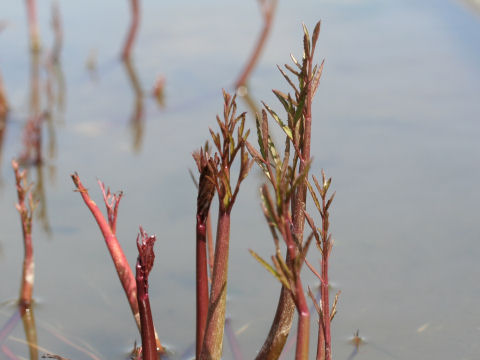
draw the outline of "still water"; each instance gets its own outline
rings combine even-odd
[[[54,43],[50,1],[37,2],[42,52],[36,61],[30,54],[24,2],[3,2],[0,6],[0,71],[11,108],[2,139],[0,178],[0,325],[15,311],[12,302],[18,296],[23,248],[10,160],[22,154],[25,124],[32,110],[32,92],[38,91],[37,108],[52,114],[42,131],[43,166],[29,168],[40,201],[34,222],[36,323],[41,349],[73,359],[91,359],[87,352],[101,359],[122,359],[139,337],[97,225],[74,188],[69,175],[76,170],[93,198],[100,204],[102,196],[96,185],[97,178],[125,194],[120,205],[117,234],[132,265],[136,257],[135,238],[140,224],[149,232],[157,234],[156,262],[150,278],[152,307],[159,335],[178,359],[194,340],[194,239],[195,189],[187,172],[195,166],[190,153],[204,143],[222,108],[221,88],[230,89],[251,51],[263,24],[256,1],[142,2],[140,28],[129,69],[118,59],[130,21],[128,1],[58,1],[64,34],[59,63],[53,68],[46,65]],[[342,290],[337,314],[332,325],[334,359],[348,359],[354,350],[348,340],[358,328],[367,341],[352,358],[360,359],[478,359],[480,351],[479,223],[480,143],[480,16],[463,2],[450,0],[400,1],[356,0],[280,1],[267,45],[249,82],[255,102],[262,99],[280,111],[270,89],[288,90],[274,65],[289,62],[289,53],[301,56],[301,22],[312,28],[317,20],[323,20],[317,60],[326,59],[322,81],[314,103],[313,145],[314,173],[327,172],[337,193],[331,213],[334,242],[330,274],[335,290]],[[252,359],[263,341],[274,313],[279,284],[249,256],[248,247],[267,257],[274,249],[261,213],[257,191],[262,176],[254,170],[242,187],[238,203],[233,210],[228,310],[245,359]],[[21,323],[9,337],[8,346],[20,357],[29,357]],[[157,77],[165,78],[163,105],[158,103],[151,95]],[[315,279],[305,271],[306,283],[314,287]],[[310,260],[315,263],[316,249],[311,248]],[[226,345],[223,358],[232,358]]]

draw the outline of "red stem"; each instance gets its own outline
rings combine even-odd
[[[126,295],[137,325],[138,329],[141,330],[141,325],[137,297],[137,291],[136,280],[115,234],[95,202],[90,197],[87,190],[80,181],[78,174],[74,173],[71,177],[76,187],[82,198],[94,217],[101,231],[117,272],[120,281]],[[113,209],[115,215],[111,222],[113,227],[116,223],[116,216],[118,208],[118,202]],[[157,350],[164,353],[164,349],[156,335]]]
[[[149,299],[149,292],[148,277],[154,262],[154,257],[153,247],[155,240],[155,236],[148,236],[140,227],[141,239],[137,237],[137,246],[139,254],[137,259],[136,268],[136,275],[137,295],[141,326],[142,350],[142,360],[158,360],[158,356],[156,348],[156,344],[155,331],[151,311]]]
[[[137,293],[135,278],[122,249],[117,239],[116,235],[113,231],[97,205],[90,197],[87,190],[80,181],[78,174],[73,174],[72,178],[82,198],[94,217],[100,229],[105,240],[106,245],[109,251],[128,300],[138,326],[140,330],[140,322],[138,305],[136,291]]]
[[[196,358],[200,357],[201,350],[206,326],[208,310],[208,285],[207,262],[206,235],[206,219],[201,217],[200,215],[197,215],[196,236],[196,277],[197,275],[196,284],[196,312],[197,316],[196,321]]]
[[[310,320],[310,313],[304,292],[300,277],[300,273],[298,272],[296,282],[296,303],[298,315],[298,323],[296,353],[295,360],[308,360],[309,346]]]
[[[323,324],[325,355],[325,360],[331,360],[331,344],[330,321],[329,292],[328,265],[330,250],[330,246],[331,246],[328,233],[329,229],[329,218],[328,209],[326,205],[326,196],[325,192],[322,196],[322,204],[324,216],[322,219],[322,254],[321,268],[322,272],[321,291],[321,299],[323,315]]]
[[[131,49],[133,46],[134,41],[137,33],[140,20],[140,12],[139,8],[140,8],[139,0],[130,0],[131,5],[132,19],[131,25],[129,29],[129,33],[128,33],[122,53],[122,59],[130,58]]]
[[[220,203],[220,208],[217,229],[217,234],[213,275],[212,280],[206,329],[201,353],[200,360],[220,359],[222,352],[225,316],[227,285],[228,261],[229,238],[230,230],[230,215],[229,211],[224,210]]]
[[[295,288],[294,293],[294,299],[298,314],[298,320],[297,339],[295,360],[308,360],[309,346],[310,320],[310,313],[303,288],[300,275],[301,267],[295,268],[293,267],[294,261],[291,261],[291,265],[288,266],[295,272],[295,277],[294,284]],[[295,259],[297,251],[291,230],[291,219],[286,218],[284,222],[284,227],[283,236],[286,241],[287,249],[291,259]],[[288,204],[284,204],[284,212],[288,211]]]
[[[329,253],[322,255],[322,262],[321,266],[322,268],[322,272],[321,293],[322,293],[321,298],[323,315],[323,319],[324,343],[325,360],[331,360],[331,344],[330,321],[329,293],[328,270],[328,261]]]

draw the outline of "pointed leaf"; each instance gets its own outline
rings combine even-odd
[[[291,129],[286,125],[285,125],[275,112],[266,104],[263,101],[262,103],[277,123],[282,129],[287,136],[292,140],[293,140],[293,137]]]

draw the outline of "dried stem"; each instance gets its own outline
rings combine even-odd
[[[32,231],[32,218],[35,207],[31,191],[30,193],[32,185],[27,185],[26,174],[26,170],[20,171],[18,163],[14,160],[12,160],[12,165],[15,175],[18,200],[16,207],[20,215],[21,220],[24,245],[24,256],[22,278],[22,282],[19,303],[22,306],[28,307],[31,305],[32,299],[34,280],[34,261],[33,254]]]
[[[241,73],[235,83],[235,88],[237,89],[242,86],[245,86],[247,81],[257,62],[265,45],[266,40],[272,27],[273,19],[277,3],[277,0],[259,0],[260,5],[264,23],[262,30],[252,53],[246,65]]]
[[[137,238],[137,246],[139,254],[137,259],[136,268],[136,274],[137,296],[140,315],[141,327],[142,349],[142,356],[143,360],[157,360],[158,356],[156,348],[156,339],[150,305],[148,289],[149,291],[148,278],[149,274],[153,266],[155,256],[153,249],[154,243],[156,240],[156,236],[148,236],[140,226],[140,234]]]
[[[97,205],[90,197],[86,188],[83,186],[77,173],[70,176],[82,198],[94,217],[101,231],[113,261],[123,288],[126,295],[139,330],[141,329],[139,309],[137,299],[136,281],[123,251],[116,237],[116,223],[118,206],[123,193],[111,194],[108,188],[106,193],[104,186],[101,182],[100,184],[107,210],[108,222],[104,217]],[[157,348],[159,352],[164,352],[164,350],[157,336]]]

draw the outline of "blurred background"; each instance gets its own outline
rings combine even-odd
[[[6,323],[14,311],[19,289],[23,248],[11,159],[19,158],[28,170],[38,203],[33,226],[36,273],[34,296],[38,347],[71,359],[124,359],[139,335],[97,225],[74,188],[69,175],[76,170],[95,201],[103,206],[97,178],[125,194],[120,205],[117,234],[132,266],[136,258],[135,240],[139,225],[157,235],[156,260],[149,282],[156,329],[175,359],[189,358],[195,329],[194,236],[196,191],[187,170],[196,168],[190,154],[209,138],[208,127],[216,127],[215,115],[222,112],[222,87],[232,93],[262,31],[264,20],[259,2],[220,0],[175,2],[139,1],[138,22],[130,1],[49,1],[36,1],[36,27],[29,27],[27,2],[3,2],[0,6],[0,87],[9,110],[0,115],[0,324]],[[342,291],[332,328],[334,359],[477,359],[480,352],[480,289],[478,285],[480,246],[480,155],[480,14],[477,1],[278,0],[268,37],[248,83],[249,103],[245,97],[239,99],[240,108],[248,112],[248,125],[254,129],[253,103],[259,108],[261,99],[282,114],[270,89],[290,90],[275,66],[290,62],[290,53],[301,58],[303,21],[311,30],[318,20],[323,20],[316,60],[326,62],[313,110],[312,175],[324,168],[337,194],[331,210],[331,228],[335,241],[331,259],[332,292]],[[281,285],[248,254],[249,247],[265,257],[273,253],[273,244],[259,205],[258,190],[263,178],[255,167],[242,187],[232,218],[228,313],[245,359],[252,359],[263,342],[273,317]],[[29,358],[23,328],[19,324],[5,342],[19,358]],[[365,341],[357,350],[350,340],[357,329]],[[305,270],[306,285],[316,286],[316,279]],[[313,246],[308,257],[313,264],[319,256]],[[127,55],[122,58],[133,30],[134,40]],[[225,343],[224,359],[232,359],[229,346]],[[312,335],[317,329],[312,315]]]

